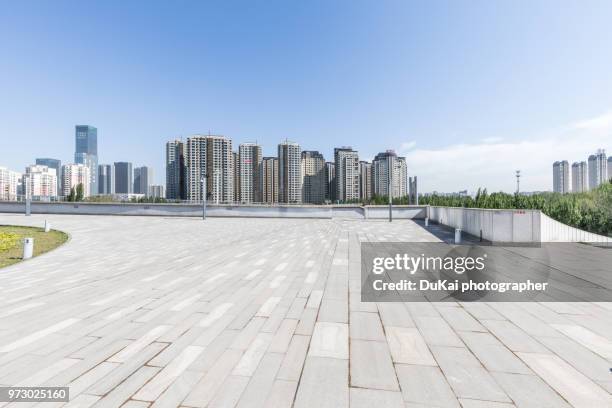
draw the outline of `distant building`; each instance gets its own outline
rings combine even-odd
[[[293,142],[285,141],[278,145],[279,189],[278,199],[280,203],[301,203],[302,199],[301,195],[302,193],[301,184],[302,180],[301,173],[301,150],[299,144]]]
[[[111,195],[115,193],[115,186],[114,167],[115,166],[111,165],[102,164],[98,166],[98,193],[101,195]]]
[[[97,129],[95,127],[87,125],[77,125],[75,128],[75,155],[74,159],[76,164],[84,164],[88,166],[90,170],[90,187],[91,195],[99,194],[97,185],[98,181],[98,177],[97,173],[98,169]]]
[[[186,200],[186,178],[185,155],[185,146],[183,142],[179,140],[166,142],[166,198],[174,200]]]
[[[588,191],[588,184],[587,163],[584,161],[580,162],[574,162],[571,168],[572,188],[572,192],[579,193]]]
[[[233,199],[236,203],[240,202],[240,170],[239,153],[234,151],[232,154],[231,173],[232,171],[234,194]]]
[[[48,200],[57,197],[57,174],[55,169],[40,165],[32,165],[27,167],[23,177],[24,193],[27,197],[37,199]]]
[[[609,182],[612,182],[612,156],[610,156],[607,161],[608,179]]]
[[[236,200],[243,203],[262,202],[263,200],[262,160],[263,159],[261,146],[254,143],[243,143],[239,145],[237,175],[238,173],[238,185],[237,189],[239,194]]]
[[[404,157],[398,157],[394,151],[388,149],[388,151],[380,153],[373,159],[372,166],[373,194],[380,196],[389,196],[389,174],[391,174],[391,183],[392,187],[391,196],[394,198],[404,197],[408,194],[407,181],[407,165]]]
[[[595,154],[589,156],[588,161],[588,167],[589,189],[594,189],[606,181],[608,173],[607,166],[608,163],[606,155],[605,150],[601,149]]]
[[[115,194],[133,194],[133,167],[131,162],[114,162],[115,188]]]
[[[336,200],[347,202],[348,201],[359,200],[360,196],[359,165],[359,161],[358,152],[349,147],[334,148],[335,178]]]
[[[62,190],[62,168],[61,161],[57,159],[49,158],[36,158],[36,165],[43,165],[56,170],[56,174],[58,181],[58,185],[57,190],[60,194]]]
[[[415,177],[409,177],[408,180],[408,189],[409,201],[408,203],[412,205],[418,205],[419,198],[418,193],[418,189],[417,176],[413,176]],[[463,190],[465,191],[460,192],[460,194],[465,194],[466,197],[468,195],[467,190]]]
[[[325,200],[326,185],[325,166],[325,160],[322,154],[317,151],[302,151],[301,156],[302,190],[302,203],[318,204],[322,204]]]
[[[336,190],[335,183],[335,162],[326,162],[325,167],[326,189],[325,197],[327,201],[331,202],[335,201],[335,194]]]
[[[568,161],[564,160],[565,161],[557,161],[553,163],[553,191],[564,194],[569,192],[570,169]]]
[[[263,196],[263,202],[272,204],[273,203],[278,203],[279,199],[278,194],[278,175],[279,171],[278,166],[278,159],[275,157],[264,157],[262,161]]]
[[[22,178],[22,174],[18,172],[12,171],[4,167],[0,167],[0,201],[16,201],[19,194],[19,192]]]
[[[142,194],[147,195],[149,186],[153,184],[154,176],[153,169],[150,167],[144,166],[134,168],[133,187],[133,194]]]
[[[202,180],[205,175],[207,180],[206,193],[209,200],[230,203],[234,198],[234,180],[232,148],[232,141],[222,136],[209,135],[205,136],[196,135],[188,138],[186,143],[185,154],[186,178],[186,195],[188,200],[203,201]]]
[[[62,183],[62,196],[69,196],[73,187],[76,191],[79,184],[83,185],[83,197],[88,197],[91,195],[90,186],[90,180],[91,180],[89,168],[86,164],[67,164],[62,167],[63,180]]]
[[[163,185],[149,185],[148,188],[147,196],[153,198],[164,198],[165,196],[165,189]]]
[[[370,162],[364,161],[360,161],[359,165],[360,171],[360,197],[362,201],[366,201],[372,199],[372,166]]]

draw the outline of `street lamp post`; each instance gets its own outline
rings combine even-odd
[[[389,222],[392,222],[392,182],[391,177],[392,179],[392,172],[391,159],[392,158],[388,157],[388,164],[389,162],[388,171],[388,194],[389,214]]]
[[[207,202],[206,183],[207,176],[208,175],[204,174],[201,179],[202,185],[202,194],[203,198],[202,205],[202,219],[206,221],[206,208]]]

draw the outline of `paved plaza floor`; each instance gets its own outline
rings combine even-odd
[[[69,385],[70,403],[38,403],[41,407],[294,407],[298,408],[387,407],[612,407],[612,303],[364,303],[360,301],[360,241],[438,241],[436,237],[411,220],[385,221],[211,218],[204,222],[195,218],[12,215],[0,214],[0,224],[43,225],[44,219],[72,236],[67,244],[40,257],[0,270],[0,386]],[[28,407],[36,404],[12,403],[16,407]]]

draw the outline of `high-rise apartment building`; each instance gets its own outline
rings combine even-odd
[[[302,199],[301,155],[301,149],[298,143],[286,141],[278,144],[279,190],[279,203],[301,203]]]
[[[165,196],[165,190],[163,185],[149,185],[148,188],[147,196],[153,198],[164,198]]]
[[[612,156],[610,156],[607,161],[608,179],[609,182],[612,182]]]
[[[359,200],[360,196],[359,165],[359,161],[358,152],[349,147],[334,148],[335,177],[336,199],[345,202]]]
[[[238,158],[238,167],[237,171],[238,177],[238,187],[236,188],[239,193],[237,201],[244,203],[263,202],[263,191],[262,162],[263,158],[262,153],[262,147],[254,143],[243,143],[239,145]]]
[[[231,167],[233,176],[234,192],[234,198],[233,198],[236,203],[240,202],[240,171],[239,152],[232,152],[232,162]]]
[[[587,163],[584,161],[580,162],[573,162],[571,169],[571,176],[572,182],[571,187],[573,192],[578,193],[584,192],[588,191]],[[553,177],[554,180],[554,174]]]
[[[43,165],[56,170],[56,174],[58,181],[58,185],[57,190],[61,195],[62,187],[62,168],[61,161],[57,159],[49,158],[37,158],[35,163],[38,165]]]
[[[82,164],[67,164],[62,167],[62,192],[63,196],[69,196],[72,188],[77,189],[79,184],[83,186],[83,197],[89,197],[91,194],[90,187],[91,183],[90,182],[91,179],[88,165]]]
[[[22,176],[21,173],[9,170],[5,167],[0,167],[0,201],[15,201],[20,192],[20,188]]]
[[[137,194],[141,194],[148,195],[149,186],[153,184],[154,176],[153,169],[150,167],[144,166],[134,168],[133,189],[133,193]]]
[[[325,160],[322,154],[317,151],[302,151],[301,156],[302,189],[302,202],[313,204],[322,204],[325,200],[326,183],[325,172]]]
[[[326,188],[325,199],[330,202],[335,202],[335,194],[336,190],[335,185],[335,162],[325,162],[325,168]]]
[[[278,203],[279,199],[278,194],[278,175],[279,171],[278,164],[278,159],[275,157],[264,157],[262,161],[263,196],[263,202],[268,203]]]
[[[366,161],[360,161],[359,165],[360,171],[360,197],[362,201],[366,201],[372,198],[372,164]]]
[[[232,144],[231,140],[222,136],[215,136],[211,135],[203,136],[196,135],[188,138],[186,144],[185,152],[187,199],[199,201],[203,199],[202,180],[206,174],[206,193],[209,200],[228,203],[233,201],[234,197],[233,180],[234,176],[233,167]]]
[[[569,192],[570,171],[570,167],[568,161],[564,160],[562,161],[557,161],[553,163],[553,191],[564,194]]]
[[[76,164],[84,164],[90,168],[90,190],[92,196],[98,194],[98,177],[97,173],[98,169],[97,129],[95,127],[87,125],[77,125],[75,128],[75,155],[74,159]]]
[[[180,140],[166,142],[166,198],[176,200],[186,200],[186,178],[185,155],[185,144]]]
[[[102,164],[98,166],[98,193],[101,195],[111,195],[115,193],[115,186],[114,169],[113,165]]]
[[[606,155],[605,150],[599,149],[596,154],[590,155],[588,159],[588,167],[589,189],[594,189],[607,180],[608,171],[607,168],[607,164],[608,164]]]
[[[389,175],[391,175],[391,196],[394,198],[405,197],[408,193],[407,167],[405,157],[398,157],[394,151],[388,149],[388,151],[377,154],[372,163],[372,193],[381,196],[389,196]]]
[[[32,165],[27,167],[23,177],[24,193],[26,197],[38,199],[47,200],[58,195],[57,188],[57,174],[55,169],[40,165]]]
[[[133,167],[131,162],[114,162],[115,188],[115,194],[133,194]]]

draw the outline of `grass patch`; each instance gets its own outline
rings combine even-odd
[[[33,256],[37,256],[53,249],[68,241],[68,235],[63,232],[55,230],[45,233],[43,228],[19,226],[6,226],[0,225],[0,268],[14,264],[22,260],[23,248],[23,239],[27,237],[34,238],[34,252]]]

